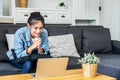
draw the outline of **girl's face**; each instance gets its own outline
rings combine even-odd
[[[44,26],[42,22],[40,21],[39,20],[36,24],[32,25],[28,25],[30,29],[30,33],[32,38],[34,38],[40,36],[40,34],[41,34],[43,30],[43,26]]]

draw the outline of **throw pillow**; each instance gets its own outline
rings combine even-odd
[[[112,50],[111,42],[111,38],[110,34],[109,29],[105,28],[101,29],[84,29],[83,32],[83,48],[84,52],[97,52],[102,53],[107,52],[111,50]]]
[[[80,57],[80,56],[77,51],[75,46],[74,39],[72,34],[67,34],[65,35],[51,36],[48,37],[49,43],[50,53],[52,57],[56,57],[69,56],[76,57]]]
[[[14,48],[14,34],[6,34],[6,37],[8,45],[9,50],[13,48]]]

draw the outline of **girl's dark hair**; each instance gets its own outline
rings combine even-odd
[[[39,21],[41,21],[43,24],[44,26],[44,19],[42,15],[41,16],[40,12],[33,12],[30,14],[30,18],[29,16],[27,23],[28,21],[29,25],[33,25],[37,23]]]

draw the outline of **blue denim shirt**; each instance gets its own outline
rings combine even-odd
[[[28,54],[26,52],[27,48],[29,48],[33,43],[31,39],[30,30],[28,27],[23,27],[19,29],[18,29],[15,34],[14,37],[14,47],[17,58],[23,57],[24,56],[28,56]],[[43,31],[40,36],[40,37],[42,40],[41,48],[42,47],[44,50],[46,54],[49,50],[48,41],[48,33],[46,29],[43,29]],[[12,60],[14,59],[12,53],[10,49],[7,53],[7,55],[11,61]]]

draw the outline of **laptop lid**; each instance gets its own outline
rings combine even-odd
[[[66,57],[62,57],[64,58],[46,58],[38,59],[36,71],[36,74],[35,78],[43,77],[52,76],[59,76],[64,75],[67,67],[68,62],[68,58]]]

